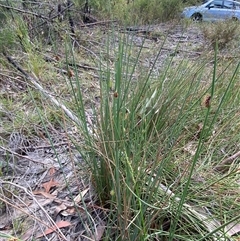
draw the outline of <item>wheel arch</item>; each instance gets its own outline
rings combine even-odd
[[[203,17],[202,13],[198,12],[194,12],[191,16],[191,19],[197,21],[195,20],[199,21],[202,21]]]

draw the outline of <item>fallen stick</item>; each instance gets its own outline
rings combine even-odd
[[[25,76],[26,79],[33,85],[45,96],[52,102],[57,106],[62,109],[67,116],[74,122],[79,126],[83,127],[84,126],[80,120],[63,104],[61,103],[49,93],[37,82],[39,82],[38,79],[34,73],[31,74],[35,77],[31,77],[27,72],[23,70],[23,68],[18,65],[14,60],[3,51],[3,54],[12,65]]]
[[[33,16],[41,18],[45,20],[48,20],[49,18],[37,13],[32,12],[24,10],[18,8],[14,8],[14,7],[1,4],[0,3],[0,7],[5,8],[9,10],[13,10],[18,12],[30,15],[34,15]]]

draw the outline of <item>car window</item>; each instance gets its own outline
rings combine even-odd
[[[234,2],[228,1],[224,1],[223,8],[231,9],[235,9],[235,7],[236,7]]]
[[[239,10],[240,8],[240,3],[236,2],[230,2],[231,6],[232,4],[232,9],[236,9]],[[227,0],[227,2],[228,2],[228,1]]]
[[[205,7],[216,8],[222,8],[223,4],[223,0],[215,0],[213,1],[208,5]]]
[[[236,9],[240,10],[240,4],[236,3],[235,2],[234,6],[235,4],[234,9]]]

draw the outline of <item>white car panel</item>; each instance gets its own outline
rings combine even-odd
[[[199,6],[188,7],[183,10],[182,16],[186,18],[191,18],[195,20],[212,21],[224,20],[229,19],[236,19],[240,20],[240,2],[239,2],[232,0],[211,0]]]

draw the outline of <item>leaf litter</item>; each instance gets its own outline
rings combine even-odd
[[[0,200],[5,209],[1,215],[1,232],[11,235],[13,226],[11,225],[16,222],[22,225],[21,230],[21,236],[22,240],[30,240],[34,237],[41,240],[45,240],[47,236],[53,240],[70,240],[84,240],[83,236],[88,237],[94,236],[95,229],[91,228],[97,226],[98,222],[103,223],[104,214],[93,205],[96,199],[91,182],[78,168],[82,169],[84,164],[82,159],[75,150],[71,150],[66,146],[60,146],[54,150],[48,147],[48,151],[36,147],[34,152],[26,152],[26,155],[10,156],[8,162],[14,162],[13,166],[9,165],[4,168],[5,178],[1,178],[1,192],[5,194],[1,196]],[[85,211],[86,207],[89,216],[90,214],[94,223],[90,223]],[[48,143],[41,139],[41,147],[48,146]],[[76,178],[75,172],[78,173]],[[6,159],[8,155],[4,155]]]

